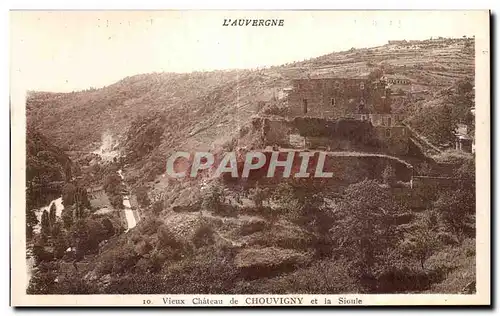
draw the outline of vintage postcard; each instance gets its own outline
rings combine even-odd
[[[11,92],[11,304],[15,306],[229,306],[490,305],[490,11],[182,11],[10,11]]]

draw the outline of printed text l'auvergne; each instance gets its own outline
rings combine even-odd
[[[240,26],[263,27],[284,26],[284,19],[224,19],[222,26]]]

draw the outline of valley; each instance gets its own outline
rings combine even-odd
[[[104,88],[66,93],[29,92],[26,105],[28,130],[27,177],[27,238],[36,266],[27,292],[34,294],[125,294],[142,293],[196,294],[375,293],[460,293],[475,281],[475,154],[467,143],[460,144],[454,132],[460,123],[473,131],[474,38],[441,39],[391,42],[383,46],[336,52],[308,60],[257,69],[179,73],[155,73],[132,76]],[[167,171],[167,158],[180,151],[190,153],[203,151],[217,157],[233,151],[238,175],[244,170],[245,153],[257,152],[266,157],[275,152],[309,152],[313,157],[305,170],[297,159],[291,169],[314,173],[317,156],[327,155],[325,170],[333,172],[330,178],[285,177],[281,166],[272,177],[266,176],[269,160],[243,177],[231,177],[231,170],[218,174],[214,167],[200,168],[192,177],[174,178]],[[51,200],[60,198],[53,216]],[[188,161],[182,166],[189,172],[193,164]],[[46,212],[32,211],[48,204]]]

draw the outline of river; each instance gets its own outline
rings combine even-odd
[[[134,215],[134,210],[132,209],[128,195],[123,196],[123,202],[125,217],[127,221],[127,227],[128,225],[126,232],[131,229],[135,227],[137,225],[137,221]],[[118,173],[121,178],[123,183],[124,178],[122,170],[120,170],[122,169],[118,170]]]
[[[41,219],[43,213],[46,209],[48,213],[53,204],[56,206],[56,215],[59,219],[64,209],[64,205],[62,203],[62,197],[60,197],[48,203],[48,205],[35,210],[35,214],[38,220],[38,224],[34,228],[34,233],[39,233],[41,229]],[[128,195],[123,195],[123,203],[125,216],[127,223],[127,227],[126,232],[135,227],[137,224],[136,216],[134,215],[135,211],[131,208],[130,200]],[[28,286],[31,278],[35,267],[35,262],[33,257],[31,248],[26,248],[27,274],[27,280],[26,289]],[[123,184],[124,177],[121,168],[118,172]]]
[[[41,229],[41,221],[42,215],[44,211],[50,212],[50,208],[51,208],[53,204],[55,204],[56,210],[56,217],[60,217],[62,212],[64,209],[64,207],[62,203],[62,197],[60,197],[56,199],[51,201],[48,205],[35,210],[35,214],[38,220],[38,224],[34,227],[34,232],[39,233]]]

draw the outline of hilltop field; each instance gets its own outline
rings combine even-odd
[[[337,52],[303,61],[259,69],[185,73],[156,73],[131,76],[104,88],[67,93],[30,92],[27,99],[28,141],[28,188],[39,188],[52,183],[49,199],[42,190],[28,192],[27,225],[37,268],[28,291],[34,293],[379,293],[472,293],[475,289],[475,168],[473,155],[453,152],[456,124],[474,124],[469,114],[474,106],[474,39],[462,38],[392,43],[378,47]],[[283,88],[289,87],[291,79],[308,75],[312,77],[357,77],[376,73],[401,76],[411,79],[412,85],[394,87],[398,97],[392,109],[406,116],[406,123],[442,152],[434,157],[412,157],[419,175],[433,175],[446,160],[447,175],[460,180],[451,187],[424,185],[414,188],[397,177],[391,165],[376,175],[363,161],[352,158],[351,172],[366,175],[366,179],[355,183],[329,183],[310,181],[284,181],[270,185],[258,179],[243,182],[203,177],[175,182],[165,176],[166,159],[174,151],[232,151],[255,143],[252,118],[279,108],[278,95]],[[61,194],[65,208],[61,219],[42,216],[41,235],[33,234],[34,220],[31,211]],[[126,233],[121,203],[123,194],[131,195],[132,208],[140,214],[137,226]],[[103,139],[112,144],[108,156],[103,154]],[[104,191],[98,202],[91,195],[100,190]],[[118,170],[124,171],[125,183],[117,176]],[[75,249],[71,255],[63,251],[69,247]]]

